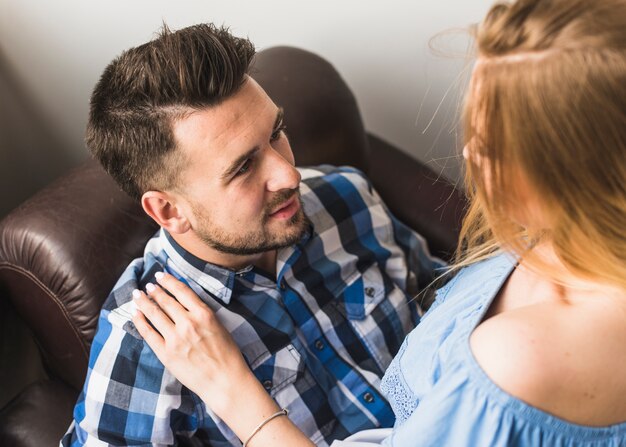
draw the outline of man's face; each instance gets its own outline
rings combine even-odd
[[[188,162],[176,191],[194,231],[207,245],[222,252],[238,255],[250,255],[294,244],[299,240],[306,226],[306,220],[301,204],[299,193],[300,173],[294,168],[294,158],[287,138],[283,131],[282,112],[255,81],[248,77],[239,91],[218,106],[196,112],[176,122],[173,127],[178,147],[184,154]]]

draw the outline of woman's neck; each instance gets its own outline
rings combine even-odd
[[[543,242],[538,244],[531,250],[530,255],[525,258],[529,260],[526,263],[523,257],[519,265],[525,267],[539,277],[554,284],[564,299],[572,299],[576,297],[594,295],[626,297],[626,292],[618,287],[598,279],[586,277],[574,271],[566,265],[556,252],[553,245],[549,242]],[[539,263],[534,262],[535,258]]]

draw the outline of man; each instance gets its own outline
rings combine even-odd
[[[183,386],[165,369],[131,324],[132,291],[154,282],[154,273],[165,270],[187,283],[230,331],[254,373],[281,407],[289,408],[291,419],[317,444],[323,446],[362,429],[393,425],[393,413],[377,388],[383,373],[417,319],[416,306],[409,301],[416,287],[428,284],[440,262],[430,257],[422,239],[392,217],[362,174],[354,169],[329,167],[296,169],[283,122],[283,112],[247,74],[255,51],[251,43],[210,25],[197,25],[171,33],[166,27],[154,41],[126,51],[106,68],[92,95],[87,141],[89,148],[125,191],[140,201],[146,213],[162,227],[146,246],[144,256],[130,263],[103,306],[90,357],[86,382],[74,412],[74,420],[61,445],[171,445],[182,437],[196,436],[212,446],[241,445],[230,429],[207,410],[203,402]]]

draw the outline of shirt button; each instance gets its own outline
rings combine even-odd
[[[366,287],[364,290],[365,294],[369,297],[373,297],[375,293],[375,289],[372,287]]]
[[[370,392],[366,392],[363,396],[364,401],[367,403],[371,403],[374,401],[374,397]]]
[[[270,391],[273,385],[273,382],[270,380],[265,380],[262,385],[268,391]]]
[[[315,348],[320,351],[324,349],[325,346],[323,341],[319,339],[315,342]]]
[[[281,290],[285,290],[286,288],[286,283],[284,279],[282,279],[280,283],[280,288]]]

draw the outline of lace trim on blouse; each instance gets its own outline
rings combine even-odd
[[[381,391],[387,398],[396,416],[396,426],[400,425],[406,421],[416,409],[419,403],[417,398],[405,383],[402,377],[399,361],[408,345],[406,338],[398,353],[390,365],[383,378],[381,384]]]

